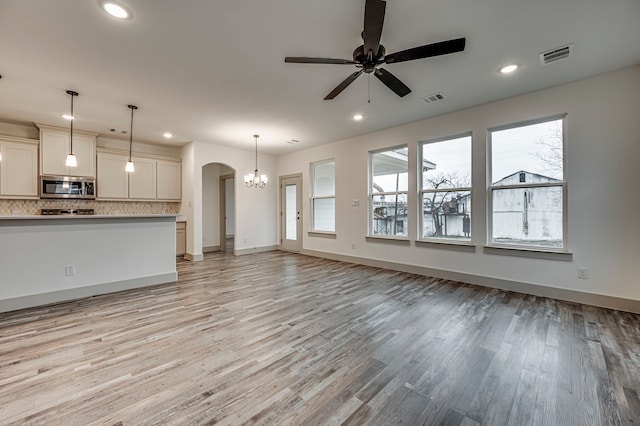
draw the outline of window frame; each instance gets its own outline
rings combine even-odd
[[[368,151],[368,186],[367,190],[368,194],[368,229],[367,238],[373,238],[399,240],[410,240],[408,228],[404,235],[378,234],[374,233],[374,226],[373,201],[375,196],[393,196],[403,194],[406,196],[407,202],[407,215],[409,212],[410,207],[409,198],[409,183],[407,186],[407,190],[401,191],[394,191],[374,192],[373,187],[374,178],[373,161],[374,155],[390,151],[401,149],[407,149],[407,167],[406,171],[408,179],[410,179],[409,166],[409,144],[407,143]]]
[[[417,168],[418,184],[418,197],[417,204],[418,218],[417,241],[422,242],[468,245],[472,244],[473,238],[473,231],[472,220],[469,225],[469,237],[460,239],[448,237],[425,237],[423,233],[424,228],[423,199],[424,193],[435,193],[458,192],[465,191],[469,192],[471,211],[473,211],[473,161],[474,157],[473,138],[473,131],[463,132],[463,133],[430,139],[418,142]],[[424,150],[424,146],[430,144],[463,138],[470,137],[470,171],[469,169],[470,186],[466,187],[454,187],[442,189],[426,189],[423,187],[424,183],[422,165]]]
[[[491,249],[505,249],[509,251],[526,253],[527,252],[569,253],[568,212],[567,153],[567,112],[553,115],[496,126],[487,128],[486,187],[487,223],[486,248]],[[493,186],[493,148],[492,133],[499,131],[554,121],[562,120],[562,178],[561,182],[533,183],[526,185],[518,184]],[[538,188],[540,187],[558,187],[562,189],[562,247],[541,246],[518,244],[493,243],[493,197],[494,191],[507,189]]]
[[[310,216],[309,233],[316,234],[320,234],[335,235],[337,226],[336,207],[336,164],[335,158],[328,159],[317,161],[310,163],[310,182],[311,186],[310,191]],[[333,199],[334,201],[333,217],[334,221],[334,231],[320,230],[315,229],[315,199]],[[315,196],[316,185],[315,174],[316,176],[315,167],[318,165],[328,164],[333,162],[334,168],[334,182],[333,195],[321,196]]]

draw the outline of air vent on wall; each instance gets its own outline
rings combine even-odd
[[[573,44],[563,46],[544,52],[540,53],[540,61],[542,65],[545,65],[563,60],[568,58],[572,55],[573,51]]]
[[[446,99],[445,98],[442,92],[441,92],[433,94],[429,95],[428,95],[424,97],[420,98],[423,102],[428,104],[431,103],[439,101]]]

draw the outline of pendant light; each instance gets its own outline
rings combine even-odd
[[[129,106],[127,107],[131,109],[131,116],[130,133],[129,131],[130,137],[129,158],[127,164],[126,162],[125,171],[130,173],[134,172],[135,168],[133,163],[132,160],[132,143],[133,121],[133,116],[134,112],[138,107],[134,105],[127,105]]]
[[[73,103],[73,98],[79,94],[76,91],[68,90],[65,92],[71,96],[70,127],[70,152],[66,158],[65,165],[68,167],[77,167],[77,159],[73,151],[73,124],[74,120]]]
[[[257,142],[259,135],[255,134],[253,136],[255,139],[255,169],[253,173],[250,173],[244,176],[244,180],[247,187],[264,188],[268,182],[268,178],[265,174],[260,175],[258,169],[258,159]]]

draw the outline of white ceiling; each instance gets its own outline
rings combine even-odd
[[[382,42],[388,53],[443,40],[466,36],[468,45],[463,53],[384,66],[414,91],[401,99],[375,78],[371,79],[371,103],[367,103],[368,77],[363,75],[331,102],[322,98],[356,69],[351,65],[284,64],[284,56],[307,56],[351,59],[352,50],[360,44],[365,0],[120,0],[134,14],[132,19],[121,22],[103,13],[97,0],[0,0],[0,120],[69,126],[59,115],[69,111],[70,98],[64,91],[71,88],[81,94],[75,100],[76,128],[112,135],[108,129],[129,129],[130,102],[138,106],[134,121],[134,138],[139,141],[179,144],[194,140],[253,149],[253,133],[260,133],[260,151],[278,154],[329,142],[543,88],[640,63],[640,2],[636,0],[388,0]],[[574,42],[575,54],[569,60],[541,67],[538,53]],[[521,65],[519,72],[509,76],[499,75],[497,68],[512,61]],[[441,90],[447,100],[425,105],[419,98]],[[349,118],[358,111],[366,117],[358,123]],[[161,137],[165,130],[176,135],[170,142]],[[294,146],[285,142],[292,138],[301,141]]]

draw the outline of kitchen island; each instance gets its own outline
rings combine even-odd
[[[3,312],[124,290],[176,281],[177,277],[175,252],[176,242],[176,215],[158,214],[154,215],[114,215],[0,216],[0,312]]]

